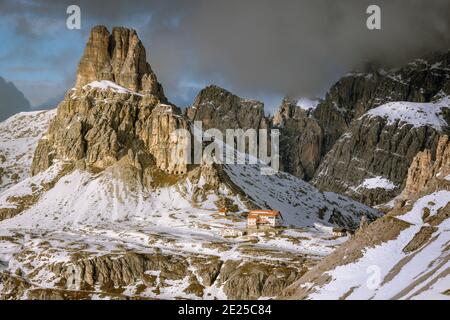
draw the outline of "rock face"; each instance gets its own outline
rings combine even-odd
[[[307,180],[312,179],[323,159],[345,132],[353,129],[353,122],[368,111],[383,104],[393,101],[428,102],[439,97],[450,94],[450,51],[417,60],[397,70],[385,71],[373,65],[368,65],[365,72],[358,72],[347,74],[331,87],[324,100],[317,105],[317,107],[307,112],[295,107],[295,103],[284,101],[276,115],[274,116],[272,126],[281,128],[280,124],[283,123],[281,139],[286,146],[280,146],[282,157],[282,166],[285,171]]]
[[[390,155],[378,149],[370,149],[385,126],[382,122],[376,124],[367,122],[361,125],[358,119],[368,111],[386,103],[394,101],[429,102],[450,94],[450,52],[445,52],[417,60],[399,69],[386,71],[369,64],[364,72],[351,73],[340,79],[329,91],[324,100],[311,110],[306,111],[296,106],[296,102],[285,98],[273,119],[265,118],[261,103],[240,98],[221,88],[214,86],[207,87],[200,92],[193,106],[187,109],[186,114],[190,120],[202,121],[204,129],[217,128],[223,131],[229,128],[255,129],[264,128],[276,128],[281,131],[280,142],[281,169],[308,181],[315,177],[315,183],[326,190],[346,192],[364,177],[369,178],[376,174],[382,176],[388,174],[399,187],[396,191],[383,192],[373,191],[356,198],[371,204],[377,203],[391,197],[399,192],[411,160],[417,152],[429,147],[434,148],[437,141],[435,137],[424,137],[428,132],[417,132],[395,139],[395,146],[375,146],[386,150]],[[325,165],[338,151],[333,149],[344,148],[347,152],[350,147],[342,145],[341,137],[347,137],[349,132],[354,132],[359,127],[358,142],[362,149],[355,153],[371,152],[376,154],[369,164],[357,165],[368,170],[372,166],[383,166],[383,170],[368,171],[347,182],[349,186],[339,187],[343,176],[347,175],[347,171],[342,172],[342,166],[352,168],[348,159],[339,158],[339,169],[329,171],[327,181],[317,182],[319,164],[322,178]],[[413,146],[406,152],[400,151],[401,156],[407,156],[407,162],[398,170],[385,162],[400,163],[399,159],[392,158],[398,148],[405,148],[408,139],[412,141],[414,135],[418,135],[419,142],[412,142]],[[366,125],[375,125],[379,133],[363,128]],[[393,136],[397,128],[386,128]],[[404,135],[408,130],[402,127],[400,135]],[[433,145],[422,140],[434,140]]]
[[[388,101],[407,101],[427,104],[436,102],[450,94],[450,52],[417,60],[400,69],[388,72],[378,69],[366,74],[352,74],[345,77],[332,87],[325,100],[313,111],[313,117],[317,120],[324,132],[322,153],[324,157],[311,182],[321,189],[346,194],[369,205],[379,204],[390,199],[399,194],[405,185],[405,180],[409,166],[417,153],[425,149],[436,150],[440,134],[448,132],[450,106],[448,105],[440,110],[439,116],[443,125],[435,126],[428,124],[413,125],[404,121],[387,121],[390,112],[386,112],[386,117],[375,117],[365,115],[381,105],[389,107]],[[394,184],[396,188],[361,188],[364,180],[381,176]],[[429,113],[425,106],[424,109],[407,115],[413,120]]]
[[[446,178],[450,172],[450,144],[448,136],[442,136],[435,151],[427,150],[418,153],[409,169],[405,188],[399,200],[400,205],[396,206],[383,217],[368,225],[364,223],[351,239],[345,243],[307,272],[296,282],[283,291],[282,299],[399,299],[448,299],[449,285],[445,278],[448,270],[445,265],[448,261],[448,250],[450,206],[450,180]],[[368,288],[370,271],[375,265],[382,276],[374,289]]]
[[[303,266],[305,261],[288,265],[284,262],[248,260],[244,261],[231,260],[223,261],[214,256],[200,255],[181,255],[157,252],[153,253],[114,253],[102,255],[91,255],[87,252],[83,251],[72,255],[72,261],[47,264],[44,268],[37,268],[27,276],[22,269],[16,269],[16,273],[0,272],[0,279],[4,287],[0,294],[0,299],[15,299],[26,295],[28,299],[93,299],[96,294],[103,298],[124,299],[143,299],[153,297],[161,299],[188,297],[192,299],[210,299],[208,292],[209,287],[222,288],[226,298],[231,299],[257,299],[261,297],[273,297],[281,294],[282,290],[299,278],[308,269]],[[40,271],[45,272],[54,279],[55,285],[42,290],[25,277],[34,277]],[[17,256],[18,259],[26,260],[26,257]],[[172,296],[168,296],[166,292],[171,292]],[[38,275],[36,281],[40,281]]]
[[[178,137],[171,134],[176,130],[189,128],[187,122],[181,115],[179,109],[173,106],[159,103],[153,96],[140,96],[128,93],[117,93],[112,91],[95,88],[75,89],[67,94],[65,100],[59,105],[56,117],[51,122],[49,130],[46,136],[40,140],[33,159],[32,168],[33,175],[48,168],[56,160],[60,160],[76,162],[81,161],[86,165],[102,170],[118,161],[124,157],[129,157],[131,162],[140,170],[151,170],[153,165],[169,174],[182,174],[187,171],[186,163],[177,160],[183,159],[182,151],[178,150],[181,142]]]
[[[402,190],[409,166],[417,153],[425,148],[436,149],[440,134],[436,129],[426,126],[416,128],[409,124],[400,125],[400,123],[389,124],[386,119],[378,117],[363,117],[353,123],[349,131],[338,140],[332,149],[326,156],[320,166],[312,182],[320,189],[349,195],[356,200],[372,205],[384,202],[392,198]],[[382,177],[390,181],[396,187],[386,188],[374,186],[364,186],[364,180],[377,177]]]
[[[436,177],[443,179],[450,174],[450,141],[448,136],[444,135],[439,140],[437,147],[435,151],[428,149],[418,153],[414,158],[408,171],[405,188],[402,193],[402,198],[408,198],[415,194],[417,194],[424,190],[426,186],[430,184],[430,181]]]
[[[348,130],[352,121],[365,113],[369,110],[391,101],[428,102],[438,95],[450,95],[450,51],[429,56],[422,59],[418,59],[402,68],[389,71],[383,70],[369,64],[365,73],[351,73],[343,77],[331,88],[323,102],[319,104],[313,112],[313,116],[320,123],[325,135],[322,154],[325,155],[333,146],[340,136]]]
[[[282,292],[282,290],[299,279],[302,274],[306,272],[307,268],[302,269],[295,265],[283,263],[274,264],[262,263],[258,263],[251,261],[244,261],[229,260],[224,263],[217,280],[219,284],[223,284],[223,289],[228,298],[233,300],[252,299],[257,299],[260,297],[272,297]]]
[[[182,140],[188,138],[174,135],[176,129],[188,129],[188,123],[177,107],[167,104],[162,89],[150,67],[145,60],[145,50],[137,36],[135,31],[122,28],[114,28],[111,35],[105,27],[99,26],[93,28],[78,70],[76,87],[68,92],[58,108],[57,115],[51,122],[48,133],[39,143],[34,156],[31,170],[33,175],[48,168],[57,160],[77,162],[84,167],[88,166],[102,170],[127,156],[130,162],[143,173],[158,168],[169,174],[184,174],[187,170],[187,165],[184,160],[184,153]]]
[[[245,130],[250,129],[266,129],[268,125],[264,115],[264,105],[259,101],[244,99],[237,96],[222,88],[213,85],[205,88],[198,94],[193,105],[186,110],[187,117],[192,121],[202,121],[204,131],[211,128],[216,128],[225,133],[225,129],[236,129],[240,128]]]
[[[97,26],[92,29],[82,58],[79,64],[78,69],[76,83],[76,87],[80,88],[85,85],[96,80],[109,80],[133,91],[154,95],[162,102],[167,102],[161,85],[157,80],[156,76],[149,65],[146,60],[146,52],[144,47],[137,35],[136,31],[120,27],[114,27],[111,34],[105,26]]]
[[[272,120],[272,126],[280,131],[280,142],[281,170],[292,174],[300,178],[308,181],[312,178],[320,162],[322,149],[323,133],[322,129],[316,120],[310,117],[308,112],[297,106],[297,101],[285,97],[278,111],[274,116]]]

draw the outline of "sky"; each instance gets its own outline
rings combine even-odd
[[[91,28],[96,25],[123,26],[136,29],[147,50],[147,58],[170,100],[181,107],[191,104],[199,90],[210,84],[219,85],[243,97],[261,100],[266,104],[266,113],[273,113],[284,95],[299,97],[322,97],[334,82],[347,72],[363,68],[366,63],[373,61],[388,67],[394,67],[431,52],[450,48],[450,0],[388,0],[384,1],[348,0],[335,1],[327,0],[165,0],[87,1],[0,0],[0,76],[14,83],[34,105],[44,104],[60,96],[74,84],[76,69]],[[366,9],[372,3],[381,7],[381,30],[368,30],[366,26]],[[81,7],[81,30],[66,29],[66,9],[71,3]]]

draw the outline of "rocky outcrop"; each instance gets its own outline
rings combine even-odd
[[[290,265],[284,262],[251,260],[240,261],[234,260],[223,261],[215,256],[187,254],[181,255],[158,251],[147,253],[132,252],[124,253],[113,253],[101,255],[92,255],[84,251],[71,254],[71,261],[55,262],[26,271],[18,267],[14,273],[0,271],[0,279],[4,286],[0,294],[0,299],[14,299],[25,296],[31,299],[77,299],[93,299],[95,295],[106,298],[123,299],[167,298],[165,291],[170,292],[172,299],[179,298],[204,299],[208,298],[208,288],[222,288],[227,299],[257,299],[261,297],[274,297],[300,277],[307,269],[304,265],[305,259]],[[37,283],[43,280],[37,276],[44,271],[55,283],[51,286],[40,287]],[[16,257],[20,261],[25,261],[32,255],[28,250]]]
[[[81,88],[69,92],[63,102],[59,105],[57,114],[50,124],[49,130],[46,136],[40,140],[34,156],[31,170],[33,175],[48,168],[56,160],[60,160],[76,162],[83,161],[85,165],[102,170],[126,156],[131,158],[133,164],[139,169],[144,171],[152,165],[170,174],[181,174],[187,172],[187,165],[183,160],[183,154],[181,138],[172,134],[176,129],[188,129],[187,121],[181,116],[179,109],[171,105],[162,104],[151,96],[142,96],[130,93],[119,93],[109,90],[104,90],[97,88]]]
[[[216,128],[225,133],[226,129],[241,129],[245,130],[250,129],[267,129],[268,125],[264,115],[264,105],[258,101],[245,99],[241,98],[222,88],[213,85],[205,88],[198,94],[193,105],[186,110],[187,117],[192,121],[202,121],[204,131],[211,128]]]
[[[262,104],[257,102],[240,98],[221,88],[214,86],[207,87],[200,92],[193,106],[186,110],[187,117],[193,121],[202,121],[204,129],[217,128],[223,132],[229,128],[255,129],[272,127],[281,130],[280,143],[281,169],[305,180],[311,180],[316,175],[318,167],[344,134],[354,128],[354,122],[368,111],[386,103],[394,101],[429,102],[450,94],[450,52],[444,52],[419,59],[399,69],[386,71],[373,64],[369,64],[363,72],[354,72],[346,75],[331,87],[324,100],[311,110],[306,111],[296,106],[296,102],[286,98],[272,119],[265,118]],[[370,195],[364,196],[366,203],[376,203],[392,197],[395,193],[380,195],[376,192],[370,191]],[[423,145],[418,149],[410,150],[408,159],[411,160],[415,153],[430,145]],[[404,178],[409,162],[404,167],[400,175]],[[386,162],[383,160],[374,158],[374,162]],[[323,189],[337,191],[342,189],[330,188]],[[446,114],[447,119],[450,119],[450,114]],[[349,162],[344,165],[349,167]]]
[[[309,112],[297,106],[297,101],[285,97],[279,109],[272,119],[272,124],[273,128],[280,130],[280,144],[281,170],[292,174],[304,180],[310,180],[313,176],[320,162],[322,149],[323,133],[322,129],[318,123],[314,118],[309,117]]]
[[[339,138],[343,134],[349,129],[352,121],[365,113],[369,110],[391,101],[428,102],[438,96],[450,95],[450,51],[428,56],[422,59],[418,59],[402,68],[386,71],[371,64],[367,65],[365,71],[351,73],[340,79],[328,92],[323,102],[319,104],[313,112],[313,117],[317,119],[324,131],[324,140],[322,154],[325,155]]]
[[[96,26],[91,31],[90,36],[83,55],[79,64],[76,81],[76,87],[79,88],[87,84],[97,80],[109,80],[133,91],[155,95],[161,102],[167,102],[161,84],[158,82],[155,74],[146,60],[146,51],[135,30],[118,27],[114,27],[111,34],[105,26]]]
[[[257,299],[260,297],[273,297],[282,292],[282,290],[299,279],[302,274],[307,271],[307,268],[302,269],[286,263],[269,263],[265,262],[228,260],[224,264],[218,277],[218,281],[219,285],[223,285],[223,289],[228,298],[233,300],[252,299]]]
[[[40,140],[35,152],[31,169],[33,175],[50,167],[56,160],[76,162],[83,167],[87,166],[102,170],[126,157],[144,176],[154,167],[170,174],[184,174],[187,170],[184,145],[188,138],[175,134],[176,129],[189,129],[188,122],[177,107],[167,104],[161,86],[156,81],[156,77],[145,59],[145,50],[135,31],[123,28],[114,28],[111,35],[103,25],[93,28],[78,70],[76,87],[69,91],[59,106],[55,117],[51,122],[47,135]],[[95,80],[95,85],[85,86]]]
[[[316,173],[313,182],[319,189],[336,192],[347,195],[358,201],[371,205],[375,205],[388,201],[400,193],[403,189],[409,166],[418,152],[425,149],[435,150],[441,133],[434,128],[429,126],[414,127],[410,124],[403,124],[398,122],[390,123],[383,117],[364,117],[353,122],[350,130],[341,137],[324,159]],[[365,180],[380,177],[392,183],[391,187],[372,185],[365,185]]]
[[[383,217],[369,224],[361,222],[361,226],[350,239],[306,273],[296,282],[283,291],[281,298],[288,299],[422,299],[429,297],[447,297],[448,283],[445,283],[445,276],[448,272],[444,265],[449,262],[448,249],[448,223],[450,216],[450,181],[447,177],[450,172],[450,141],[447,135],[441,137],[435,151],[427,150],[418,153],[409,168],[404,191],[397,199],[396,206]]]
[[[432,180],[437,178],[444,179],[450,174],[450,141],[448,136],[444,135],[439,140],[437,147],[435,151],[428,149],[418,153],[414,158],[408,171],[405,188],[402,193],[402,198],[408,198],[415,194],[417,194],[424,190],[426,186],[428,186]]]

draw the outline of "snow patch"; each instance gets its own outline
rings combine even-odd
[[[103,80],[99,81],[94,81],[84,86],[83,85],[83,89],[91,89],[96,88],[102,90],[111,90],[111,91],[123,94],[127,93],[140,96],[144,96],[143,95],[136,92],[128,89],[117,84],[111,81],[106,80]]]
[[[368,189],[375,189],[379,188],[387,190],[392,190],[396,188],[397,187],[394,183],[387,179],[381,176],[378,176],[374,178],[369,178],[365,179],[361,185],[356,188],[357,189],[361,188]]]
[[[315,100],[306,98],[300,98],[297,102],[296,106],[299,107],[304,110],[310,110],[315,109],[320,102],[319,100]]]
[[[425,103],[401,102],[391,102],[380,106],[371,110],[361,117],[360,119],[367,117],[379,117],[387,119],[389,125],[395,124],[397,122],[405,124],[410,124],[415,127],[430,126],[438,130],[441,130],[448,125],[441,114],[444,108],[450,108],[450,99],[448,96],[435,102]]]

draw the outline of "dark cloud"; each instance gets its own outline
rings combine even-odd
[[[170,97],[181,103],[190,101],[194,92],[202,85],[213,82],[223,85],[237,93],[251,97],[269,95],[321,95],[340,76],[351,69],[360,68],[365,62],[374,60],[385,65],[394,66],[432,51],[450,48],[450,0],[413,0],[409,1],[393,0],[377,1],[355,0],[330,1],[320,0],[303,1],[299,0],[251,0],[131,1],[21,1],[17,6],[8,5],[9,0],[0,5],[0,12],[19,16],[16,32],[30,33],[30,18],[48,19],[50,26],[57,21],[65,21],[65,10],[68,4],[78,3],[82,11],[83,38],[87,37],[88,29],[96,24],[132,26],[137,29],[148,50],[149,59]],[[366,27],[366,9],[369,4],[378,4],[382,10],[382,31],[369,31]]]

